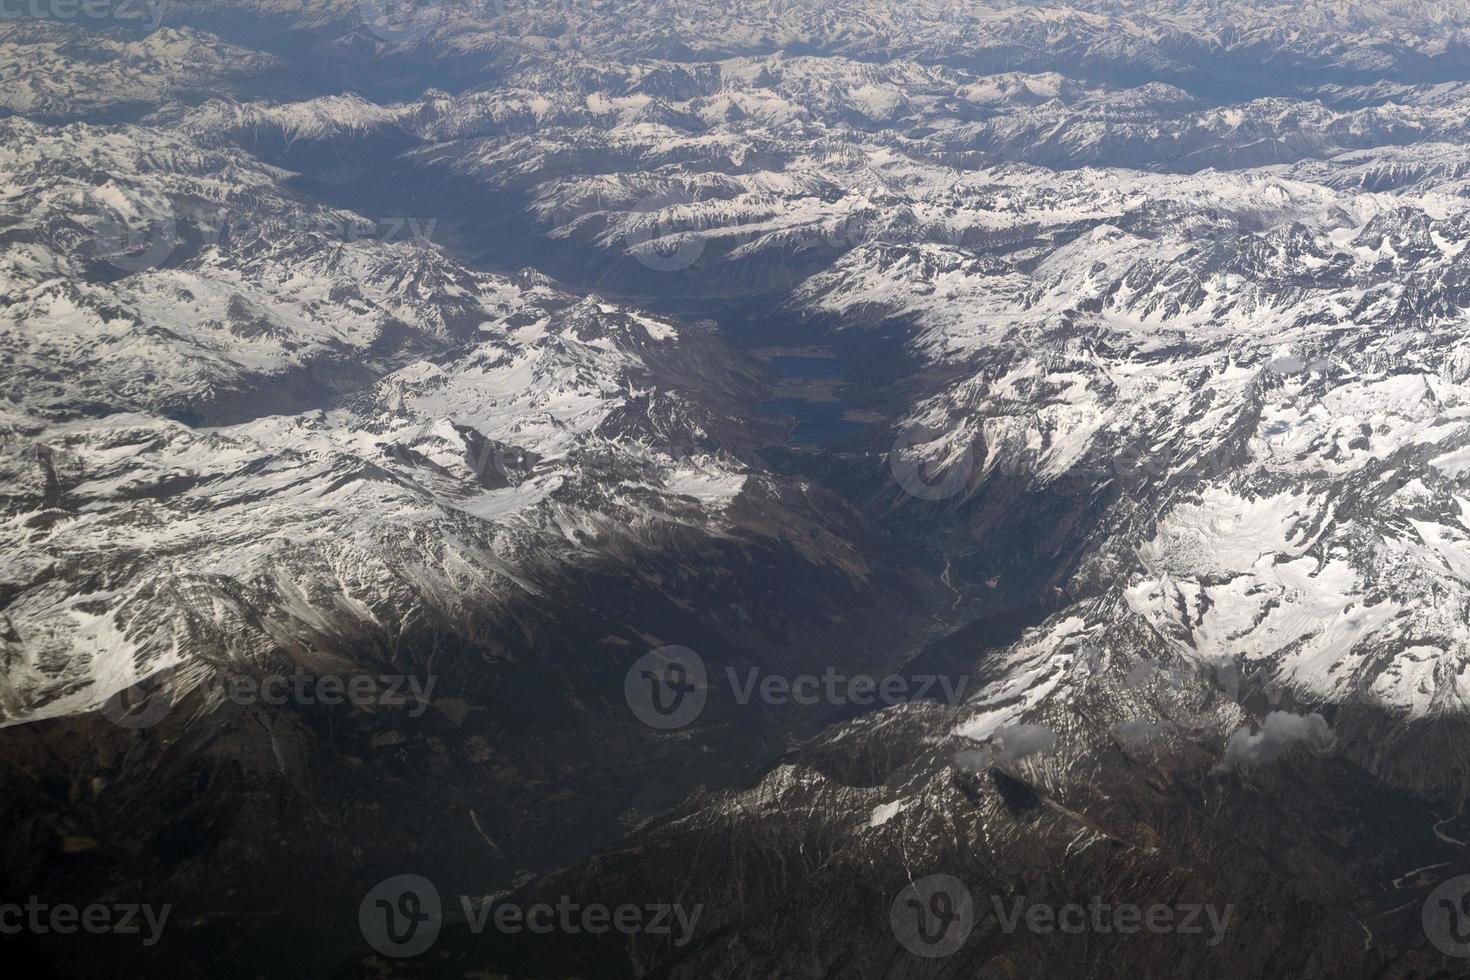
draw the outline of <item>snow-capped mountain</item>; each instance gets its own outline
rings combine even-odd
[[[3,83],[0,111],[41,120],[113,117],[143,112],[165,100],[231,96],[240,97],[272,88],[272,75],[283,70],[279,60],[267,53],[231,44],[203,31],[165,26],[146,32],[141,28],[129,30],[127,18],[117,18],[107,31],[86,30],[73,21],[7,19],[0,23],[0,79]],[[133,5],[141,19],[146,19],[150,9],[141,3]],[[165,3],[153,8],[164,14]]]
[[[491,881],[584,851],[642,809],[668,806],[690,782],[641,785],[628,778],[650,751],[642,725],[608,708],[640,646],[684,639],[736,658],[810,657],[811,620],[849,636],[854,666],[884,658],[907,589],[875,560],[878,534],[829,490],[766,471],[753,451],[778,433],[775,421],[743,419],[768,389],[767,369],[700,326],[564,287],[531,269],[505,276],[466,268],[432,240],[433,220],[370,218],[322,205],[291,189],[292,174],[177,128],[4,121],[7,201],[3,254],[8,396],[3,412],[4,550],[1,710],[14,765],[29,769],[28,745],[84,726],[88,743],[132,745],[132,717],[112,710],[141,696],[145,718],[168,734],[139,748],[152,775],[134,777],[124,749],[52,760],[118,810],[64,817],[44,791],[12,798],[38,832],[85,837],[125,862],[139,838],[199,820],[236,827],[213,860],[233,874],[250,866],[249,827],[280,817],[211,799],[160,811],[145,799],[202,767],[268,801],[292,794],[319,808],[346,780],[358,820],[394,803],[406,780],[430,797],[447,750],[478,770],[471,812],[448,807],[436,851],[455,852],[483,819],[494,828]],[[346,711],[336,735],[220,699],[219,678],[300,673],[406,675],[438,685],[434,714]],[[577,807],[554,806],[560,786],[538,775],[557,767],[594,787]],[[721,741],[738,767],[762,733]],[[328,867],[344,853],[332,846],[313,859]],[[357,771],[370,746],[379,768]],[[707,752],[702,739],[672,754]]]
[[[1470,716],[1470,154],[1470,6],[1463,2],[1085,0],[1064,6],[881,2],[562,4],[221,0],[138,7],[138,17],[20,17],[0,28],[0,370],[9,384],[0,409],[0,756],[10,774],[0,810],[17,833],[0,858],[16,894],[111,895],[121,882],[186,909],[158,969],[243,975],[559,973],[614,976],[1434,975],[1444,949],[1420,925],[1422,894],[1465,865],[1463,738]],[[363,952],[357,901],[376,880],[408,870],[474,898],[621,903],[680,896],[707,909],[692,939],[471,936],[472,903],[448,910],[435,952],[404,963]],[[989,898],[1229,904],[1238,914],[1218,945],[1008,930]],[[743,698],[725,670],[906,672],[966,682],[948,701],[781,710]],[[438,690],[425,712],[230,702],[217,681],[298,672],[432,677]],[[978,904],[973,931],[943,960],[919,958],[889,921],[895,894],[931,873],[964,880]],[[668,645],[694,648],[707,668],[705,713],[685,729],[658,730],[628,711],[628,670]],[[113,959],[36,938],[65,974],[99,975]],[[116,710],[135,691],[150,725]],[[285,966],[264,945],[304,951]]]

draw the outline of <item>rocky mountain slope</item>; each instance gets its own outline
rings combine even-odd
[[[4,864],[16,886],[61,894],[121,875],[192,910],[173,950],[242,969],[254,954],[246,935],[219,946],[213,925],[265,909],[306,926],[332,896],[358,888],[434,800],[435,861],[453,867],[467,847],[490,857],[497,881],[583,853],[637,815],[669,805],[696,783],[692,762],[715,745],[724,757],[697,778],[718,780],[779,748],[788,718],[733,731],[714,714],[700,736],[662,747],[622,703],[623,674],[651,644],[693,642],[715,662],[806,661],[813,631],[846,636],[853,667],[890,660],[912,587],[879,561],[881,535],[830,491],[764,471],[753,451],[775,424],[741,421],[768,386],[767,370],[703,328],[567,289],[531,270],[508,277],[475,271],[449,258],[420,228],[324,207],[290,190],[287,173],[178,132],[128,125],[5,122],[9,212],[4,233],[6,369],[13,384],[4,411],[3,752],[14,783],[6,814],[22,829]],[[221,695],[221,683],[301,674],[432,685],[432,706],[242,702]],[[252,881],[259,848],[298,821],[309,830],[270,845],[292,855],[280,867],[313,868],[314,885],[282,899],[284,878]],[[629,778],[653,754],[670,770],[657,782]],[[341,959],[353,945],[332,939],[318,955]],[[89,952],[60,957],[83,970]],[[465,766],[447,796],[445,774]]]
[[[1464,870],[1465,725],[1470,706],[1470,393],[1465,4],[1085,2],[1066,7],[923,4],[312,4],[285,1],[173,5],[159,24],[10,21],[0,36],[0,73],[14,80],[0,125],[0,329],[4,334],[0,741],[14,843],[0,851],[7,885],[78,900],[124,881],[184,910],[158,968],[246,975],[564,973],[616,976],[1453,976],[1427,895]],[[457,895],[492,901],[683,902],[704,908],[693,937],[475,934]],[[1008,928],[997,902],[1086,903],[1231,907],[1220,939]],[[430,707],[236,703],[219,695],[219,677],[300,672],[435,679]],[[365,950],[356,903],[376,881],[407,871],[435,880],[449,905],[434,951],[403,961]],[[860,705],[830,696],[806,710],[739,693],[746,668],[780,676],[867,671],[964,681],[952,696]],[[664,731],[629,713],[641,656],[677,643],[710,668],[696,724]],[[945,955],[920,955],[899,922],[905,888],[938,873],[962,884],[974,921]],[[781,378],[796,412],[836,405],[846,436],[806,445],[765,401],[793,360],[829,365],[825,376]],[[68,974],[98,973],[107,955],[30,936],[31,949]],[[312,949],[282,967],[257,940]]]

